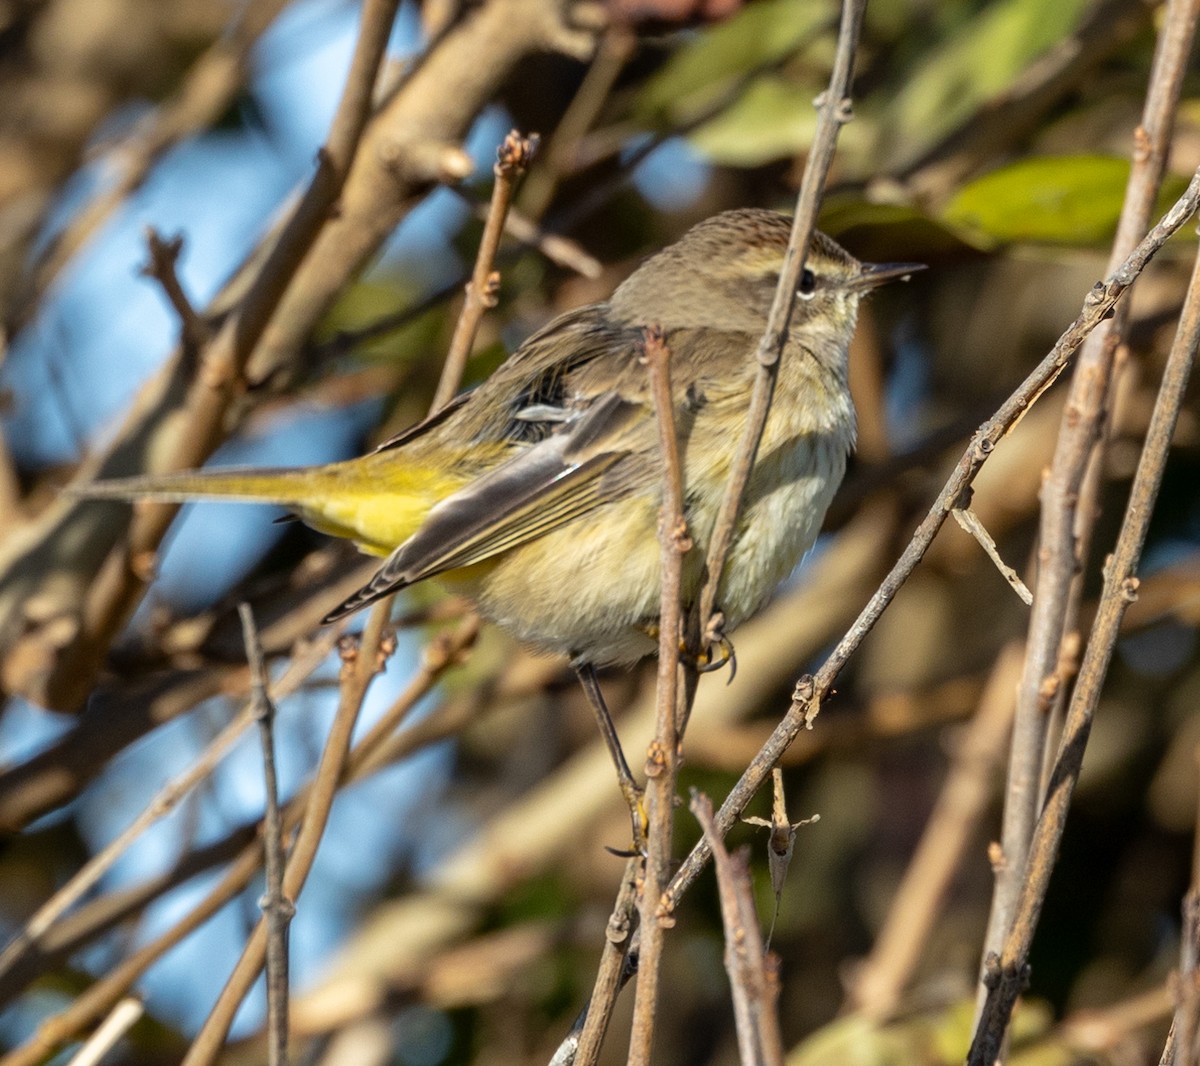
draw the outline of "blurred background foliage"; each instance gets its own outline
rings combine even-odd
[[[1140,0],[871,0],[858,64],[854,120],[843,132],[821,225],[863,259],[927,261],[930,271],[871,300],[853,350],[861,448],[818,547],[763,617],[736,634],[739,678],[706,677],[686,752],[685,783],[721,798],[784,708],[793,682],[835,642],[900,551],[971,431],[1055,341],[1105,267],[1149,70],[1159,5]],[[311,168],[347,69],[358,9],[342,0],[45,0],[0,4],[0,417],[3,421],[1,541],[18,542],[81,461],[104,447],[141,386],[168,355],[179,329],[155,284],[137,276],[147,224],[185,238],[179,276],[197,306],[213,297]],[[522,217],[570,243],[566,256],[512,241],[501,249],[501,303],[487,318],[468,377],[479,381],[527,334],[561,310],[604,297],[640,260],[701,218],[737,205],[790,208],[833,52],[837,8],[828,0],[612,1],[593,61],[544,54],[524,62],[479,116],[466,144],[476,169],[457,189],[432,189],[338,302],[283,380],[261,382],[241,400],[219,461],[294,464],[343,458],[419,418],[428,405],[477,243],[495,147],[509,127],[542,133],[542,151],[516,199]],[[341,795],[294,927],[295,1028],[310,1062],[546,1062],[588,995],[622,861],[603,849],[625,843],[621,802],[563,664],[533,659],[491,629],[420,707],[376,772]],[[979,769],[991,791],[919,965],[885,1019],[844,1010],[970,720],[991,688],[1007,700],[1016,681],[1003,650],[1022,637],[1027,612],[968,536],[949,525],[786,761],[792,816],[822,815],[801,833],[776,928],[784,1035],[796,1064],[954,1062],[964,1055],[992,880],[986,846],[997,834],[1004,751],[992,750]],[[1200,677],[1200,438],[1194,401],[1182,421],[1145,557],[1142,597],[1129,613],[1035,951],[1030,1001],[1019,1016],[1012,1062],[1155,1061],[1167,1026],[1196,816]],[[156,584],[113,648],[86,715],[37,708],[7,669],[0,732],[0,928],[6,938],[233,716],[245,689],[232,604],[244,597],[265,611],[349,557],[302,527],[272,525],[266,511],[208,506],[187,509],[170,534]],[[256,744],[250,737],[107,874],[75,912],[83,933],[1,978],[0,1044],[9,1049],[199,903],[262,812]],[[106,1062],[173,1063],[208,1011],[256,916],[257,879],[136,982],[149,1012]],[[1138,285],[1107,457],[1093,563],[1111,546],[1188,272],[1194,236],[1176,239]],[[736,1055],[715,890],[708,876],[686,899],[668,943],[658,1062],[734,1062]],[[1009,563],[1029,574],[1041,477],[1052,451],[1063,399],[1057,387],[1024,419],[979,478],[973,503]],[[333,708],[336,656],[280,705],[282,786],[291,796],[312,773]],[[422,587],[396,607],[411,622],[363,711],[367,729],[418,671],[424,645],[459,622],[462,606]],[[472,5],[403,3],[388,56],[397,71]],[[1200,163],[1200,82],[1184,84],[1164,204]],[[605,680],[632,753],[643,750],[653,668]],[[240,1013],[228,1062],[264,1061],[259,992]],[[77,784],[43,802],[27,792],[61,757],[87,764]],[[765,925],[773,909],[763,832],[744,827],[732,839],[751,846]],[[105,919],[103,912],[194,856],[197,867]],[[227,77],[198,111],[182,108],[208,63]],[[151,707],[114,742],[102,715]],[[141,180],[120,184],[148,138],[160,138]],[[114,188],[113,211],[85,232],[78,221]],[[604,1061],[623,1059],[626,995]],[[699,835],[681,808],[681,848]]]

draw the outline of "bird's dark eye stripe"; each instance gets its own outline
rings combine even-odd
[[[814,292],[816,287],[816,279],[815,275],[811,269],[805,268],[801,275],[798,292],[802,294],[808,295]]]

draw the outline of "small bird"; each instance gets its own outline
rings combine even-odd
[[[661,554],[656,533],[662,490],[662,460],[647,370],[641,359],[646,328],[660,328],[668,348],[688,529],[696,548],[684,557],[683,594],[686,601],[698,591],[706,550],[747,414],[759,343],[783,263],[792,221],[776,212],[743,208],[709,218],[645,262],[606,301],[566,312],[526,340],[487,381],[362,458],[297,469],[222,469],[110,480],[76,489],[81,496],[178,502],[199,498],[232,498],[283,505],[311,526],[387,559],[368,585],[327,614],[329,623],[425,578],[440,577],[475,600],[482,614],[537,650],[569,654],[595,703],[594,666],[631,663],[655,652]],[[919,264],[863,265],[821,232],[813,237],[780,365],[776,393],[716,600],[729,630],[753,613],[814,543],[855,439],[855,417],[848,386],[847,356],[861,296],[880,284],[922,268]]]

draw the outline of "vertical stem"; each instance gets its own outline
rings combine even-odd
[[[1042,797],[1041,783],[1049,716],[1052,707],[1066,696],[1058,669],[1063,643],[1077,623],[1080,574],[1084,565],[1094,516],[1094,494],[1083,493],[1088,469],[1099,470],[1094,460],[1103,435],[1114,359],[1126,325],[1127,302],[1087,340],[1077,363],[1051,468],[1044,484],[1037,581],[1027,644],[1027,662],[1018,695],[1001,840],[1002,855],[984,949],[984,960],[997,952],[1008,932],[1025,877],[1026,861]],[[1195,30],[1199,0],[1170,0],[1152,68],[1141,125],[1135,132],[1131,174],[1110,261],[1110,269],[1126,257],[1148,225],[1167,159],[1175,112]]]
[[[986,997],[968,1058],[968,1066],[991,1066],[1001,1053],[1012,1011],[1027,978],[1029,952],[1065,828],[1066,815],[1073,796],[1100,693],[1126,609],[1137,597],[1138,581],[1136,571],[1190,373],[1200,341],[1200,258],[1198,254],[1177,332],[1156,401],[1116,546],[1106,565],[1103,590],[1068,711],[1065,727],[1042,813],[1037,822],[1013,921],[997,960],[994,956],[985,973]]]
[[[266,965],[268,1016],[268,1066],[288,1066],[289,981],[288,932],[295,912],[293,902],[286,896],[283,885],[284,867],[283,827],[279,804],[274,732],[275,706],[269,695],[266,668],[251,606],[245,602],[238,604],[251,680],[252,705],[262,744],[265,788],[264,844],[266,889],[260,905],[266,920]]]
[[[645,1066],[650,1060],[656,1016],[663,941],[668,917],[661,909],[662,892],[670,877],[674,805],[680,756],[677,718],[680,689],[681,591],[683,555],[692,548],[683,508],[683,482],[670,379],[670,352],[662,333],[654,329],[645,330],[645,354],[658,426],[663,464],[663,485],[659,529],[662,575],[661,581],[656,719],[656,733],[648,754],[646,797],[648,818],[647,855],[640,904],[641,945],[629,1059],[630,1066]]]

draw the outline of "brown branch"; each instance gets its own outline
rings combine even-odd
[[[224,431],[224,415],[245,381],[247,363],[288,286],[326,222],[346,180],[369,115],[377,71],[386,46],[398,0],[365,0],[360,30],[347,80],[313,177],[231,313],[205,349],[199,373],[193,378],[184,401],[180,426],[161,468],[172,469],[197,466],[213,451]],[[43,703],[75,705],[89,689],[111,640],[129,617],[152,574],[156,551],[178,507],[157,505],[136,508],[124,543],[109,555],[86,590],[79,633],[56,664],[58,670],[44,683],[50,688],[61,685],[64,689],[43,695]],[[172,368],[172,374],[186,373],[185,361]]]
[[[89,892],[144,831],[170,813],[194,787],[207,777],[253,720],[253,705],[248,705],[212,740],[196,760],[183,773],[163,787],[128,826],[95,855],[28,920],[20,934],[11,941],[0,955],[0,978],[6,976],[51,930],[56,922]],[[294,657],[275,687],[279,697],[296,691],[325,658],[338,637],[337,630],[331,629],[325,636]]]
[[[1007,564],[1000,555],[996,543],[978,516],[966,503],[953,509],[952,515],[961,528],[974,538],[1002,576],[1027,606],[1033,602],[1032,594],[1016,570]]]
[[[361,640],[357,646],[344,639],[343,664],[339,703],[313,783],[306,796],[305,810],[283,879],[283,893],[287,899],[298,899],[313,864],[347,760],[352,733],[369,686],[394,648],[394,639],[384,636],[391,603],[385,599],[370,612]],[[266,923],[260,920],[210,1014],[183,1059],[183,1066],[210,1066],[217,1059],[235,1014],[262,968],[266,950]]]
[[[238,606],[244,633],[246,655],[251,677],[252,711],[258,724],[262,748],[265,790],[264,839],[265,892],[259,904],[266,918],[267,941],[266,960],[268,1019],[268,1066],[286,1066],[288,1061],[289,981],[288,931],[295,912],[293,901],[285,894],[283,883],[285,852],[276,767],[274,726],[276,710],[268,691],[268,681],[264,658],[251,606],[244,602]]]
[[[472,277],[467,284],[465,298],[446,357],[431,408],[435,412],[447,404],[459,389],[468,359],[484,313],[496,305],[500,280],[494,265],[516,183],[527,168],[537,145],[537,136],[523,137],[515,130],[510,132],[498,150],[494,173],[495,179],[490,203]]]
[[[681,742],[678,730],[681,663],[682,581],[683,556],[693,548],[685,519],[683,478],[670,375],[670,351],[661,330],[651,328],[644,331],[644,357],[647,365],[662,459],[662,503],[658,523],[661,575],[655,735],[646,759],[647,855],[639,907],[641,939],[637,984],[628,1062],[636,1066],[649,1064],[656,1023],[664,934],[670,922],[669,913],[661,909],[662,891],[669,879],[672,857],[673,825]]]
[[[962,737],[936,803],[870,953],[856,973],[848,996],[849,1006],[875,1020],[889,1019],[899,1007],[901,996],[927,944],[946,895],[996,789],[996,773],[1002,766],[1013,713],[1015,687],[1023,659],[1023,647],[1009,644],[999,655],[973,721]]]
[[[719,808],[715,821],[719,833],[727,833],[791,742],[806,728],[847,661],[919,563],[940,528],[996,446],[1023,413],[1061,373],[1085,337],[1109,314],[1116,302],[1169,237],[1179,231],[1200,205],[1200,172],[1196,172],[1186,191],[1116,272],[1089,290],[1081,313],[1048,354],[989,420],[976,431],[945,485],[898,560],[851,627],[816,674],[799,679],[790,708]],[[673,907],[709,858],[707,846],[703,841],[696,845],[666,890],[669,904]]]
[[[263,854],[257,825],[238,829],[218,843],[180,861],[173,872],[118,894],[117,901],[99,900],[87,906],[90,913],[69,917],[64,924],[73,927],[47,946],[55,959],[69,955],[120,920],[176,885],[220,863],[231,863],[218,884],[174,927],[133,954],[79,997],[62,1013],[45,1021],[30,1041],[3,1061],[3,1066],[31,1066],[47,1057],[56,1047],[102,1017],[152,964],[245,889],[260,868]],[[427,695],[447,668],[459,662],[475,631],[469,623],[460,628],[461,646],[452,640],[444,655],[436,652],[423,658],[422,669],[387,714],[394,720]],[[346,766],[358,771],[343,773],[337,782],[341,787],[381,765],[371,758],[373,749],[383,748],[386,738],[373,729],[356,747]],[[284,815],[285,833],[306,818],[313,787],[309,785],[288,803]],[[446,735],[411,727],[407,750],[411,752]],[[293,892],[285,875],[285,892]],[[21,973],[26,982],[34,973]]]
[[[707,796],[693,790],[690,807],[701,826],[714,858],[725,941],[725,964],[730,981],[741,1066],[783,1066],[784,1052],[777,1011],[778,974],[764,950],[754,902],[746,851],[731,857],[714,825],[712,804]]]
[[[1065,728],[1043,809],[1037,823],[1013,919],[998,959],[990,957],[985,982],[989,987],[968,1060],[970,1066],[991,1066],[1002,1046],[1012,1010],[1026,980],[1030,947],[1062,838],[1068,808],[1074,792],[1094,714],[1125,611],[1137,595],[1137,567],[1191,368],[1200,342],[1200,258],[1198,254],[1174,343],[1168,359],[1114,552],[1105,565],[1103,589],[1068,711]]]
[[[1053,694],[1047,687],[1060,658],[1062,643],[1077,625],[1082,573],[1095,514],[1095,488],[1083,494],[1089,463],[1098,474],[1098,447],[1106,424],[1109,388],[1116,351],[1127,329],[1128,302],[1117,307],[1111,321],[1100,326],[1083,347],[1074,371],[1050,471],[1043,484],[1036,589],[1026,644],[1027,656],[1016,708],[1001,839],[1002,853],[983,954],[996,953],[1011,927],[1017,896],[1025,879],[1026,858],[1042,798],[1042,775]],[[1148,225],[1164,171],[1182,79],[1189,59],[1197,15],[1197,0],[1170,0],[1152,67],[1141,125],[1135,132],[1132,167],[1108,269],[1125,260]]]
[[[729,479],[708,545],[705,581],[701,589],[694,623],[689,623],[693,634],[705,633],[712,616],[721,575],[736,529],[744,497],[768,415],[777,377],[779,361],[788,336],[788,327],[824,188],[841,127],[852,118],[850,95],[854,61],[866,0],[843,0],[836,54],[828,88],[816,101],[818,116],[815,134],[807,157],[787,250],[765,329],[756,352],[758,367],[752,390],[745,428],[734,455]]]
[[[105,152],[105,164],[117,168],[117,178],[77,212],[62,233],[55,238],[39,256],[22,285],[21,296],[14,301],[9,341],[31,319],[45,294],[63,268],[85,246],[115,212],[143,184],[153,167],[173,146],[213,125],[228,107],[246,81],[248,61],[256,43],[288,0],[255,0],[238,8],[240,14],[232,32],[225,32],[194,61],[177,93],[136,126],[129,137]]]
[[[38,954],[5,974],[0,986],[0,1003],[7,1001],[38,974],[69,956],[120,922],[141,911],[150,902],[198,874],[227,862],[235,861],[248,849],[260,854],[261,824],[257,821],[236,828],[221,839],[181,857],[169,871],[130,888],[118,890],[91,901],[49,927],[36,943]],[[458,732],[467,721],[478,718],[462,700],[451,707],[467,707],[467,712],[444,713],[445,706],[393,738],[384,726],[395,726],[426,696],[449,668],[462,662],[478,631],[478,619],[468,618],[448,640],[437,639],[425,650],[419,672],[372,729],[363,736],[352,751],[341,784],[345,786],[362,779],[403,757]],[[300,822],[308,792],[307,786],[288,802],[284,815],[284,832],[289,832]],[[202,759],[235,727],[240,734],[249,720],[248,708],[210,745]],[[276,685],[276,693],[282,693],[297,665],[295,661]],[[233,894],[245,887],[244,882],[229,889]],[[253,867],[247,874],[246,882],[255,871]],[[158,799],[149,806],[157,808]]]
[[[596,1066],[618,994],[633,972],[627,964],[634,929],[638,891],[638,875],[642,860],[639,855],[628,860],[614,906],[606,927],[605,941],[592,994],[581,1025],[574,1031],[575,1047],[566,1049],[571,1053],[555,1057],[560,1063],[572,1063],[576,1066]],[[564,1045],[573,1038],[570,1033]]]
[[[60,1013],[42,1021],[31,1038],[0,1060],[1,1066],[39,1066],[62,1044],[76,1036],[81,1030],[101,1019],[116,1004],[151,965],[203,924],[240,892],[259,869],[262,849],[256,844],[241,854],[227,870],[216,886],[187,914],[165,933],[132,953],[107,972]]]
[[[144,1015],[145,1009],[143,1002],[136,997],[128,997],[116,1004],[108,1016],[69,1061],[66,1066],[98,1066],[121,1039]]]
[[[1176,992],[1177,1002],[1171,1026],[1161,1059],[1162,1064],[1180,1063],[1190,1066],[1195,1060],[1197,1029],[1200,1024],[1200,811],[1198,811],[1194,833],[1191,881],[1183,899],[1179,973]],[[1200,750],[1196,758],[1200,764]]]
[[[193,367],[211,334],[209,326],[199,314],[184,290],[177,274],[177,262],[183,247],[183,239],[180,234],[166,240],[152,227],[147,227],[145,232],[149,259],[141,269],[142,274],[157,281],[180,322],[181,352],[184,361]]]

